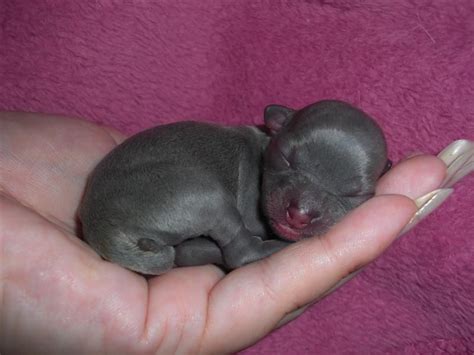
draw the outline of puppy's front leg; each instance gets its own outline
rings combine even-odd
[[[235,238],[228,244],[222,248],[225,261],[229,268],[234,269],[269,256],[274,253],[279,251],[290,244],[289,242],[278,240],[263,240],[259,237],[244,233]]]
[[[230,269],[234,269],[255,261],[259,260],[272,254],[280,250],[291,243],[280,240],[263,240],[259,237],[252,234],[245,226],[239,213],[236,208],[227,208],[226,218],[220,219],[220,221],[211,232],[211,238],[215,240],[219,245],[221,249],[225,265]]]

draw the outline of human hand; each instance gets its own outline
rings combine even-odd
[[[352,212],[324,236],[299,242],[270,257],[236,270],[226,275],[213,265],[174,269],[164,275],[147,279],[139,275],[103,260],[76,236],[76,212],[88,174],[103,156],[124,138],[120,133],[84,121],[43,115],[5,113],[0,115],[1,216],[0,229],[1,270],[0,349],[6,352],[24,351],[45,352],[195,353],[233,352],[253,344],[276,327],[295,317],[301,307],[321,298],[354,271],[369,263],[386,249],[410,220],[417,208],[412,200],[439,187],[446,175],[446,165],[436,157],[424,155],[409,159],[396,166],[379,181],[376,196]]]

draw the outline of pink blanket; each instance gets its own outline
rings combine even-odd
[[[386,133],[391,158],[396,161],[413,150],[436,153],[452,141],[464,137],[474,140],[474,2],[470,0],[325,0],[159,1],[136,0],[32,1],[0,0],[0,109],[49,112],[77,116],[111,125],[130,133],[157,124],[186,119],[212,120],[232,124],[262,123],[262,110],[266,104],[277,103],[297,107],[325,98],[339,98],[359,106],[378,120]],[[354,280],[312,308],[297,320],[270,335],[244,353],[248,354],[419,353],[474,353],[474,175],[457,184],[454,194],[443,206],[395,245]]]

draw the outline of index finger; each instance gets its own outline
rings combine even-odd
[[[271,331],[285,315],[319,297],[350,273],[373,260],[387,248],[414,214],[416,207],[411,198],[437,187],[444,177],[445,167],[437,158],[425,156],[409,161],[403,162],[387,173],[377,190],[378,196],[370,200],[349,214],[325,236],[301,241],[266,259],[235,271],[222,280],[214,289],[209,300],[208,320],[203,344],[218,352],[238,350],[245,342],[248,346]]]
[[[266,259],[234,271],[220,282],[214,289],[210,296],[208,318],[205,337],[206,348],[218,352],[237,351],[245,342],[248,346],[271,331],[284,315],[316,298],[337,283],[340,279],[371,261],[386,249],[409,220],[416,209],[414,202],[405,196],[390,195],[375,197],[353,211],[322,238],[311,238],[292,245]]]

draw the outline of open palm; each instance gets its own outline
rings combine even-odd
[[[313,238],[294,244],[269,258],[246,266],[226,275],[214,265],[175,269],[161,276],[148,279],[103,260],[77,236],[76,212],[88,174],[102,157],[124,138],[120,133],[78,119],[21,113],[2,113],[0,117],[0,199],[0,247],[1,255],[0,350],[24,350],[64,352],[73,350],[84,352],[160,352],[165,353],[232,352],[252,344],[276,327],[297,315],[294,311],[319,298],[346,276],[374,259],[391,243],[417,209],[411,199],[437,188],[445,175],[445,165],[435,157],[421,156],[407,160],[394,168],[378,183],[377,196],[354,211],[322,238]]]

